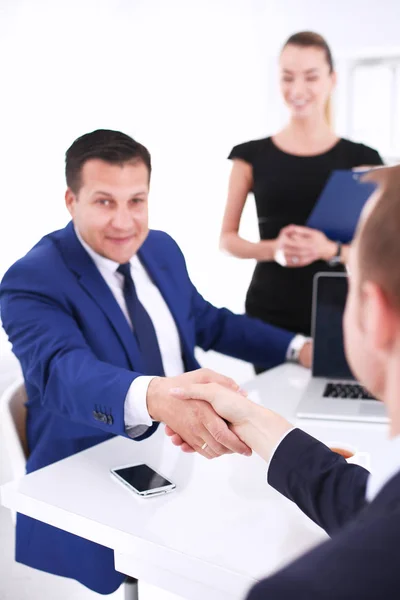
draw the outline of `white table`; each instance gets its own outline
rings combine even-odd
[[[209,461],[198,455],[188,455],[175,448],[160,428],[151,439],[138,443],[122,438],[116,438],[56,463],[1,488],[1,503],[12,509],[114,549],[116,569],[192,600],[239,600],[254,582],[272,572],[326,537],[325,533],[300,512],[298,508],[266,484],[265,465],[257,455],[250,458],[232,455]],[[294,365],[285,365],[255,378],[245,386],[254,400],[280,412],[293,421],[299,397],[309,377],[308,371]],[[370,452],[374,469],[374,454],[387,435],[387,428],[383,425],[301,420],[301,427],[323,441],[341,441],[356,445],[359,450]],[[142,500],[113,479],[109,472],[110,467],[137,462],[146,462],[176,483],[176,491],[163,497]]]

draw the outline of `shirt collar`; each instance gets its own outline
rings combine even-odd
[[[387,440],[379,453],[379,470],[370,474],[367,482],[366,495],[366,499],[368,502],[372,502],[391,478],[400,471],[400,436]]]
[[[111,273],[115,273],[120,265],[119,263],[105,257],[99,254],[92,249],[83,239],[79,231],[76,226],[74,226],[75,232],[79,241],[94,262],[96,266],[99,270],[104,269]],[[129,262],[133,268],[137,268],[141,266],[137,255],[134,255]]]

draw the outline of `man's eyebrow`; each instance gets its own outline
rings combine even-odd
[[[304,71],[307,74],[316,73],[320,70],[316,67],[315,68],[311,68]],[[289,69],[284,68],[283,71],[285,73],[289,74],[293,74],[293,71]]]
[[[104,196],[113,197],[111,196],[113,195],[108,192],[100,190],[97,190],[93,193],[95,194],[106,195]]]
[[[112,193],[101,190],[95,190],[93,193],[93,195],[99,195],[106,196],[110,198],[113,198],[113,194]],[[143,189],[136,192],[132,193],[130,197],[136,197],[141,195],[145,195],[147,194],[147,190]]]

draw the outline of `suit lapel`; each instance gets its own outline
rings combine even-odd
[[[58,240],[60,249],[68,266],[78,277],[79,283],[83,287],[93,300],[101,309],[113,328],[125,350],[132,369],[139,371],[141,370],[141,358],[135,337],[132,332],[127,321],[111,291],[92,260],[79,241],[74,230],[72,222],[62,231]]]
[[[166,303],[173,317],[179,333],[185,365],[190,370],[198,368],[198,364],[193,357],[193,350],[187,336],[184,322],[181,316],[179,295],[172,284],[168,269],[163,257],[155,254],[152,250],[151,245],[151,239],[148,238],[145,243],[140,249],[138,253],[139,258],[153,281],[158,288]]]

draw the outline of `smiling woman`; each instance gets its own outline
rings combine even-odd
[[[274,135],[235,146],[228,157],[233,160],[227,203],[220,238],[221,248],[240,258],[256,259],[257,263],[246,299],[246,312],[265,321],[310,336],[311,323],[312,281],[317,272],[330,269],[341,270],[346,262],[348,249],[336,240],[330,240],[323,233],[305,226],[307,219],[332,171],[336,169],[350,169],[363,165],[381,165],[382,161],[377,151],[362,144],[338,137],[332,128],[330,99],[336,83],[336,74],[330,49],[324,38],[313,32],[302,32],[292,35],[284,44],[279,61],[281,94],[291,116],[285,128]],[[260,242],[252,243],[239,236],[239,226],[246,199],[250,192],[254,193],[259,224]]]

